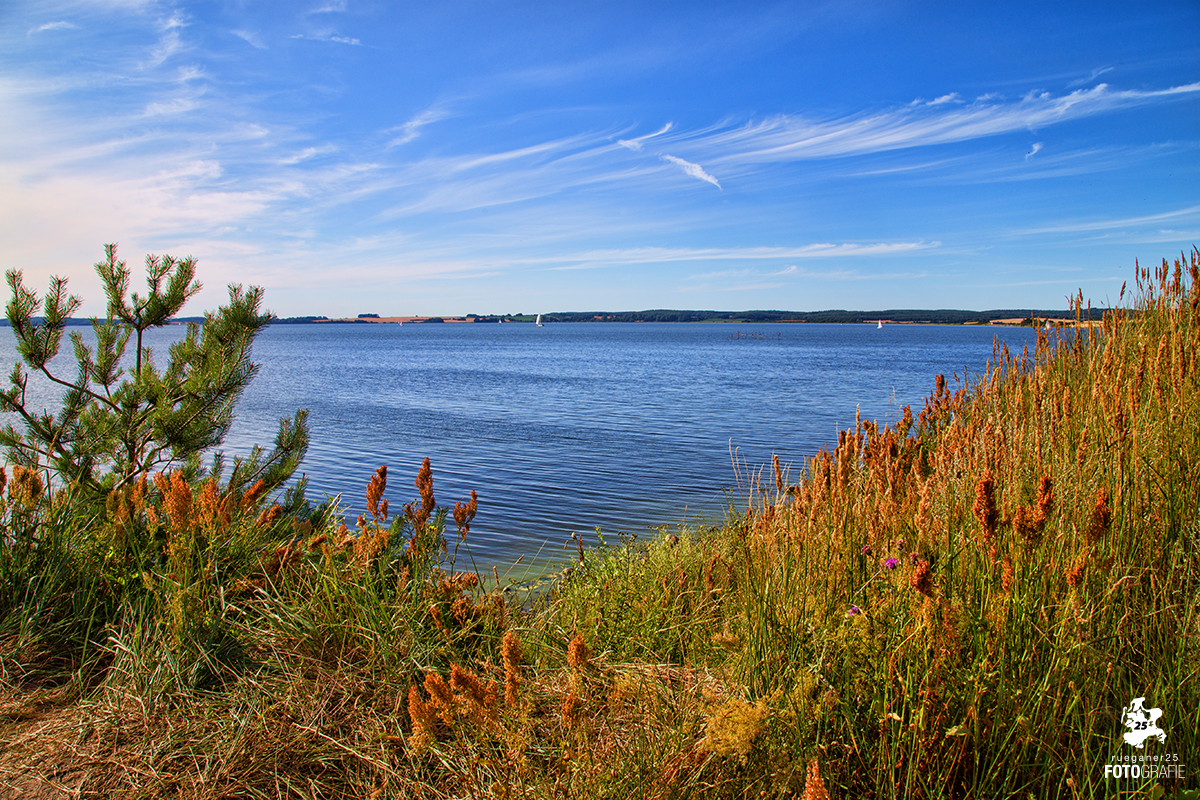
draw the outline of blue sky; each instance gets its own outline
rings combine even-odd
[[[109,241],[134,265],[148,252],[197,256],[205,289],[189,312],[220,303],[229,281],[265,286],[268,306],[280,315],[530,313],[556,310],[1062,307],[1077,288],[1099,304],[1114,303],[1136,260],[1152,265],[1200,240],[1200,3],[776,3],[368,2],[333,0],[294,3],[10,0],[0,10],[0,266],[19,269],[41,290],[50,274],[66,275],[92,315],[104,312],[91,266]]]

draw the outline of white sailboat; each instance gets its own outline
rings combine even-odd
[[[881,320],[878,321],[878,326],[876,326],[880,329],[882,329],[883,325],[883,321]]]
[[[538,314],[535,321],[535,325],[538,327],[542,327],[544,326],[541,320],[541,316],[542,315]]]

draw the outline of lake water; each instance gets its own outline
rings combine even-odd
[[[417,495],[412,481],[424,456],[432,461],[435,497],[447,507],[477,489],[480,504],[469,542],[476,563],[484,569],[522,557],[540,562],[568,558],[564,545],[575,531],[592,544],[597,527],[607,536],[700,518],[720,519],[735,480],[731,447],[750,465],[770,464],[772,454],[797,465],[854,423],[856,406],[866,418],[892,423],[909,403],[917,413],[939,373],[962,376],[982,371],[998,335],[1015,353],[1034,341],[1031,329],[961,326],[772,324],[525,324],[328,324],[271,326],[260,335],[253,352],[262,369],[247,391],[224,449],[244,453],[253,443],[270,444],[280,417],[308,407],[312,443],[301,471],[309,477],[311,497],[339,494],[352,518],[365,508],[365,484],[380,463],[389,466],[388,498],[394,511]],[[11,330],[0,328],[0,355],[8,365],[15,360]],[[162,354],[180,328],[157,330],[153,342]],[[69,348],[58,369],[72,375]]]

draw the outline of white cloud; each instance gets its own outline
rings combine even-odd
[[[671,155],[663,155],[662,159],[671,163],[681,168],[685,174],[695,178],[709,183],[720,189],[721,185],[715,177],[707,172],[699,165]]]
[[[760,291],[784,288],[785,284],[781,282],[768,282],[766,283],[757,283],[725,285],[720,286],[720,291],[724,292],[737,291]],[[676,291],[682,293],[686,292],[705,291],[710,291],[714,288],[709,285],[704,285],[700,286],[686,286],[677,288]]]
[[[148,117],[164,115],[182,114],[196,108],[201,104],[193,97],[181,97],[170,100],[150,103],[143,109],[143,116]]]
[[[1116,219],[1097,220],[1022,230],[1018,233],[1029,234],[1099,231],[1118,230],[1157,224],[1165,221],[1191,217],[1200,221],[1200,205],[1151,215]]]
[[[1095,69],[1086,77],[1077,79],[1067,84],[1068,88],[1073,88],[1077,86],[1089,84],[1101,75],[1113,70],[1113,67],[1109,66]]]
[[[641,151],[643,148],[643,142],[664,134],[673,129],[674,123],[669,122],[659,130],[653,133],[630,139],[619,139],[618,144],[632,151]]]
[[[928,277],[927,272],[881,272],[874,270],[865,272],[854,269],[815,269],[801,268],[793,265],[781,271],[767,272],[751,269],[726,270],[690,275],[687,280],[704,282],[680,287],[676,291],[689,292],[716,290],[723,291],[751,289],[783,288],[790,285],[788,281],[762,282],[770,278],[788,276],[831,281],[919,280]],[[755,283],[726,283],[728,279],[755,280],[760,281]]]
[[[596,250],[569,254],[559,254],[542,260],[549,263],[558,262],[559,266],[549,267],[556,270],[588,268],[600,266],[717,261],[746,261],[901,255],[939,247],[941,243],[918,241],[870,244],[844,243],[818,243],[794,247],[676,248],[650,247]],[[794,265],[779,272],[767,275],[793,274],[797,269]],[[568,267],[567,261],[576,265]]]
[[[362,42],[357,38],[332,35],[315,35],[295,34],[288,38],[315,41],[331,42],[355,46],[362,46]]]
[[[1153,91],[1113,90],[1106,83],[1058,97],[1047,92],[1030,93],[1015,102],[981,98],[970,104],[911,105],[890,110],[825,121],[811,121],[797,115],[781,115],[734,129],[704,131],[693,135],[686,143],[716,163],[760,164],[857,155],[978,139],[1023,130],[1027,130],[1134,106],[1200,93],[1200,82]]]
[[[733,270],[726,270],[697,274],[688,276],[688,280],[707,279],[717,277],[777,277],[799,273],[799,268],[795,265],[790,265],[780,270],[765,272],[748,268]]]
[[[174,30],[169,30],[163,36],[155,47],[151,50],[149,60],[145,66],[150,67],[155,67],[160,65],[182,48],[182,45],[179,34]]]
[[[944,105],[950,103],[962,103],[958,93],[954,92],[936,98],[932,100],[927,101],[923,99],[917,99],[912,101],[909,105],[911,107],[925,106],[926,107]]]
[[[435,109],[428,109],[404,123],[389,130],[388,133],[400,131],[400,135],[387,142],[386,147],[396,147],[407,143],[417,138],[420,134],[420,128],[447,117],[446,112]]]
[[[469,156],[459,159],[450,159],[450,172],[458,172],[535,156],[547,155],[553,152],[562,150],[587,142],[591,137],[582,136],[571,136],[521,148],[480,156]]]
[[[183,49],[183,43],[179,32],[188,24],[180,14],[176,13],[165,20],[159,21],[159,28],[162,33],[158,42],[155,47],[151,49],[149,60],[143,67],[158,67],[172,56]]]
[[[337,151],[337,146],[330,144],[317,147],[309,147],[293,155],[279,159],[277,163],[285,165],[293,165],[308,160],[317,156],[329,154]]]
[[[1029,160],[1032,156],[1036,154],[1043,149],[1044,145],[1042,142],[1034,142],[1031,146],[1029,151],[1025,155],[1025,160]]]
[[[312,14],[346,12],[347,4],[346,0],[335,0],[312,10],[306,13]]]
[[[79,27],[73,23],[66,21],[55,21],[43,24],[29,30],[27,35],[31,35],[37,33],[54,30],[71,29]]]
[[[242,39],[256,49],[268,49],[267,45],[263,42],[261,38],[256,32],[244,30],[231,30],[232,34]]]
[[[957,92],[953,92],[936,98],[928,103],[929,106],[936,106],[951,103],[956,103],[961,101]]]

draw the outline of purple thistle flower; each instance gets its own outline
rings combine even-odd
[[[848,616],[856,616],[861,614],[861,609],[855,605],[851,605],[847,613]]]
[[[883,565],[886,569],[893,570],[899,566],[899,561],[895,558],[887,558],[883,563]]]
[[[861,555],[868,556],[872,554],[872,548],[868,545],[864,545],[861,551]]]

